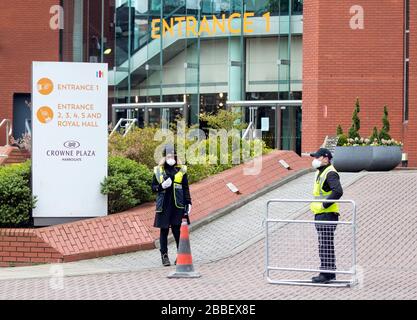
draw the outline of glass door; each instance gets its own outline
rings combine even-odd
[[[133,119],[137,119],[137,126],[141,128],[143,128],[145,124],[145,109],[143,108],[136,108],[132,110],[132,117]]]
[[[267,147],[272,148],[276,148],[277,135],[276,126],[276,107],[267,106],[257,107],[257,119],[256,117],[257,125],[257,129],[261,130],[262,136],[262,140],[265,141]]]
[[[161,129],[169,130],[170,118],[171,110],[168,108],[162,108],[162,110],[161,115],[162,113],[161,120]]]
[[[179,108],[171,107],[162,107],[156,108],[154,107],[149,109],[149,113],[151,113],[153,109],[154,110],[159,110],[160,117],[149,117],[149,123],[153,125],[158,124],[160,124],[162,130],[163,129],[169,129],[171,128],[171,124],[173,124],[178,120],[181,118],[185,118],[185,112],[183,107],[177,107]]]
[[[281,115],[282,113],[281,122],[281,150],[294,150],[297,154],[301,154],[301,130],[302,112],[301,107],[281,107]]]
[[[245,121],[248,125],[251,124],[258,134],[253,137],[256,138],[261,138],[266,144],[269,148],[276,148],[277,135],[276,126],[276,108],[269,106],[250,106],[245,108]]]

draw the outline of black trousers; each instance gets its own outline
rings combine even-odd
[[[168,240],[169,228],[161,228],[160,231],[160,250],[161,254],[167,254],[168,252]],[[171,229],[176,242],[177,248],[178,249],[180,237],[180,231],[181,225],[177,225],[179,226],[171,226]]]
[[[321,261],[320,269],[327,270],[336,270],[336,261],[334,245],[334,236],[337,224],[315,224],[316,229],[318,233],[319,252],[319,256]],[[324,213],[315,215],[315,221],[339,221],[339,215],[335,213]]]

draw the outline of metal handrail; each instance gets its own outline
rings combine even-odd
[[[129,119],[128,122],[129,124],[125,126],[125,132],[123,136],[124,138],[129,132],[135,125],[138,121],[137,119]]]
[[[253,124],[253,122],[250,122],[242,137],[242,139],[246,139],[246,138],[249,133],[251,128],[252,128]]]
[[[25,125],[26,131],[30,136],[32,133],[31,124],[30,126],[29,121],[32,121],[29,119],[25,119]]]
[[[6,146],[7,146],[11,145],[9,143],[10,138],[12,135],[12,125],[10,119],[3,119],[0,123],[0,128],[6,125]]]
[[[126,136],[137,122],[139,120],[135,119],[129,119],[121,118],[116,125],[110,134],[109,137],[113,136],[113,134],[119,130],[119,128],[125,127],[125,132],[123,136],[124,137]],[[122,126],[122,124],[125,120],[126,124],[125,126]]]
[[[116,131],[117,133],[118,129],[121,125],[121,123],[122,123],[124,119],[122,118],[121,118],[116,125],[112,131],[109,136],[110,138]]]

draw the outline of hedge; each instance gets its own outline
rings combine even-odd
[[[25,163],[7,166],[0,166],[0,227],[27,227],[32,225],[31,218],[31,212],[34,207],[35,209],[36,199],[32,197],[31,184],[31,161],[26,161]]]
[[[144,165],[139,164],[133,160],[128,159],[121,157],[109,157],[109,165],[108,176],[101,185],[101,193],[108,196],[108,210],[110,214],[126,210],[145,202],[152,201],[154,198],[151,188],[153,173]]]

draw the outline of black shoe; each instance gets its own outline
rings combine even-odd
[[[167,266],[166,267],[171,265],[168,255],[169,254],[162,254],[161,257],[163,266]]]
[[[332,280],[336,280],[336,275],[334,274],[327,274],[321,273],[317,276],[312,278],[312,282],[315,283],[319,283],[326,284],[332,281]]]
[[[332,273],[329,273],[327,274],[324,275],[330,280],[328,281],[336,280],[336,274]]]

